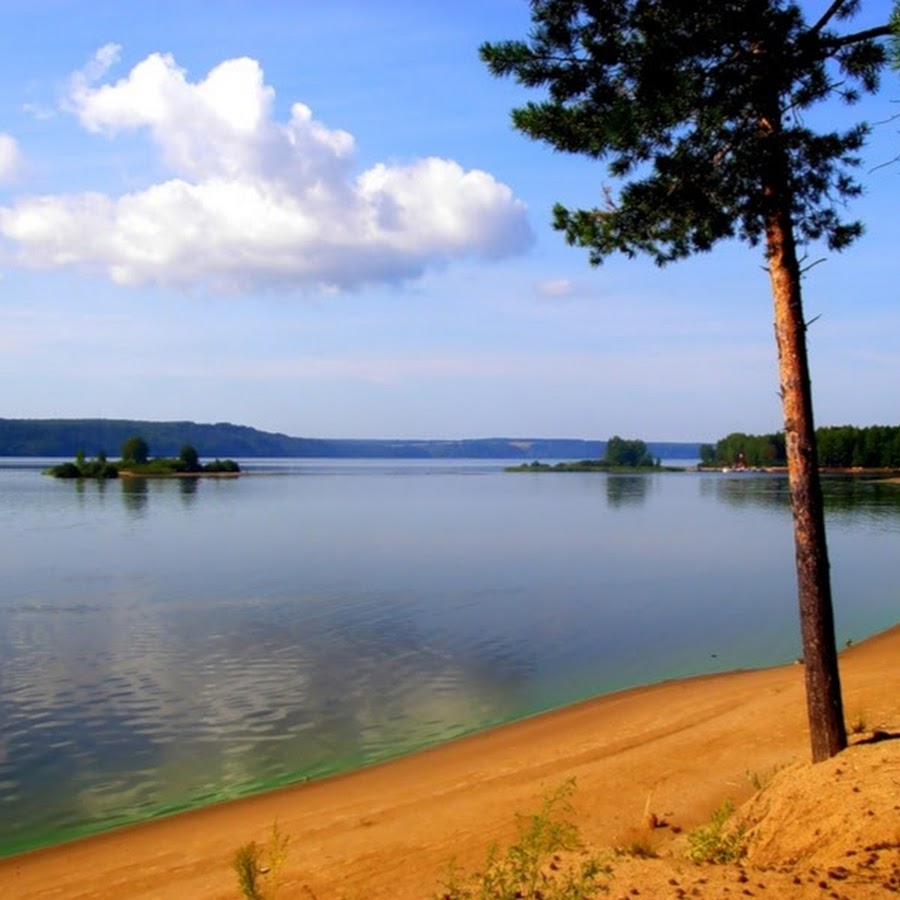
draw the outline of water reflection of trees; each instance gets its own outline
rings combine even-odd
[[[76,495],[81,506],[87,496],[96,497],[102,500],[105,498],[109,480],[104,478],[89,479],[85,478],[78,478],[73,480],[75,484]]]
[[[854,522],[896,520],[900,527],[900,486],[865,478],[828,476],[821,479],[826,516],[830,519],[849,524]],[[770,509],[790,509],[789,481],[785,475],[768,475],[746,474],[729,476],[717,475],[700,478],[701,496],[713,496],[716,500],[735,507],[750,507]]]
[[[641,475],[626,475],[608,474],[606,480],[607,504],[613,508],[620,508],[630,506],[640,506],[645,502],[651,478]]]
[[[900,528],[900,486],[858,477],[823,478],[823,488],[826,517],[847,524],[862,523],[874,521],[881,523],[894,520]]]
[[[187,506],[195,501],[200,479],[196,477],[185,477],[178,479],[179,495]]]
[[[120,479],[123,503],[128,512],[139,515],[146,510],[149,494],[148,479],[140,477],[125,477]]]
[[[701,496],[713,496],[718,501],[730,506],[739,507],[752,507],[768,509],[780,509],[789,507],[790,497],[787,477],[782,475],[758,475],[749,473],[738,475],[714,475],[700,478]]]
[[[130,476],[120,479],[123,501],[126,509],[130,512],[136,514],[141,514],[146,510],[151,492],[164,492],[170,495],[175,491],[185,505],[193,505],[198,493],[200,477],[181,477],[173,479],[150,479],[138,476]]]

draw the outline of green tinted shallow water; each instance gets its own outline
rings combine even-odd
[[[80,485],[43,478],[36,469],[0,467],[4,578],[0,593],[0,845],[3,854],[366,764],[598,693],[669,677],[782,662],[798,655],[791,526],[782,478],[686,474],[633,476],[503,474],[500,463],[336,463],[297,461],[258,466],[257,473],[232,481],[130,481]],[[897,621],[899,577],[894,562],[900,523],[900,489],[863,482],[829,481],[828,512],[839,640],[858,639]]]

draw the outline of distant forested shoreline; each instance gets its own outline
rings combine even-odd
[[[156,422],[137,420],[90,419],[0,419],[0,457],[74,457],[79,451],[94,456],[115,451],[132,435],[141,434],[160,456],[176,456],[185,444],[201,447],[207,456],[250,458],[384,458],[435,459],[448,458],[519,459],[574,459],[603,457],[607,442],[576,439],[528,438],[491,438],[456,440],[365,440],[294,437],[229,423],[206,424],[189,421]],[[657,458],[697,460],[700,452],[700,442],[648,442],[649,451]]]
[[[843,425],[816,428],[816,435],[819,466],[825,468],[840,468],[893,469],[900,468],[900,426],[877,425],[862,427]],[[753,435],[736,432],[721,439],[715,445],[703,444],[700,448],[701,465],[711,466],[744,464],[749,467],[781,467],[786,465],[784,433]]]

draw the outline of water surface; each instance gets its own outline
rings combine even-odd
[[[783,477],[709,474],[508,474],[493,462],[246,461],[249,474],[238,479],[130,480],[76,483],[43,478],[37,468],[6,463],[0,470],[4,571],[0,607],[0,853],[10,853],[118,824],[351,768],[602,692],[663,678],[784,662],[799,655],[791,524]],[[894,562],[900,525],[900,488],[863,481],[828,481],[828,516],[839,641],[857,639],[896,622],[899,574]]]

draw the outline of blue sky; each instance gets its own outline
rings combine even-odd
[[[492,79],[476,54],[481,41],[522,37],[530,27],[526,0],[428,3],[396,0],[236,0],[123,3],[117,0],[0,0],[4,36],[0,72],[0,417],[91,417],[228,421],[299,436],[394,438],[520,436],[713,440],[735,430],[763,432],[780,428],[771,301],[760,254],[735,243],[660,271],[648,260],[614,259],[595,270],[549,226],[552,205],[594,206],[607,179],[598,163],[554,153],[512,131],[508,111],[529,97],[511,82]],[[896,301],[898,165],[875,168],[900,154],[900,123],[886,121],[898,112],[900,75],[887,74],[881,93],[850,112],[836,106],[822,112],[830,120],[861,117],[877,123],[861,174],[867,193],[852,209],[866,224],[866,237],[840,256],[810,248],[811,258],[827,257],[804,281],[811,359],[818,424],[896,424],[900,375],[900,310]],[[885,21],[889,2],[864,2],[859,25]]]

